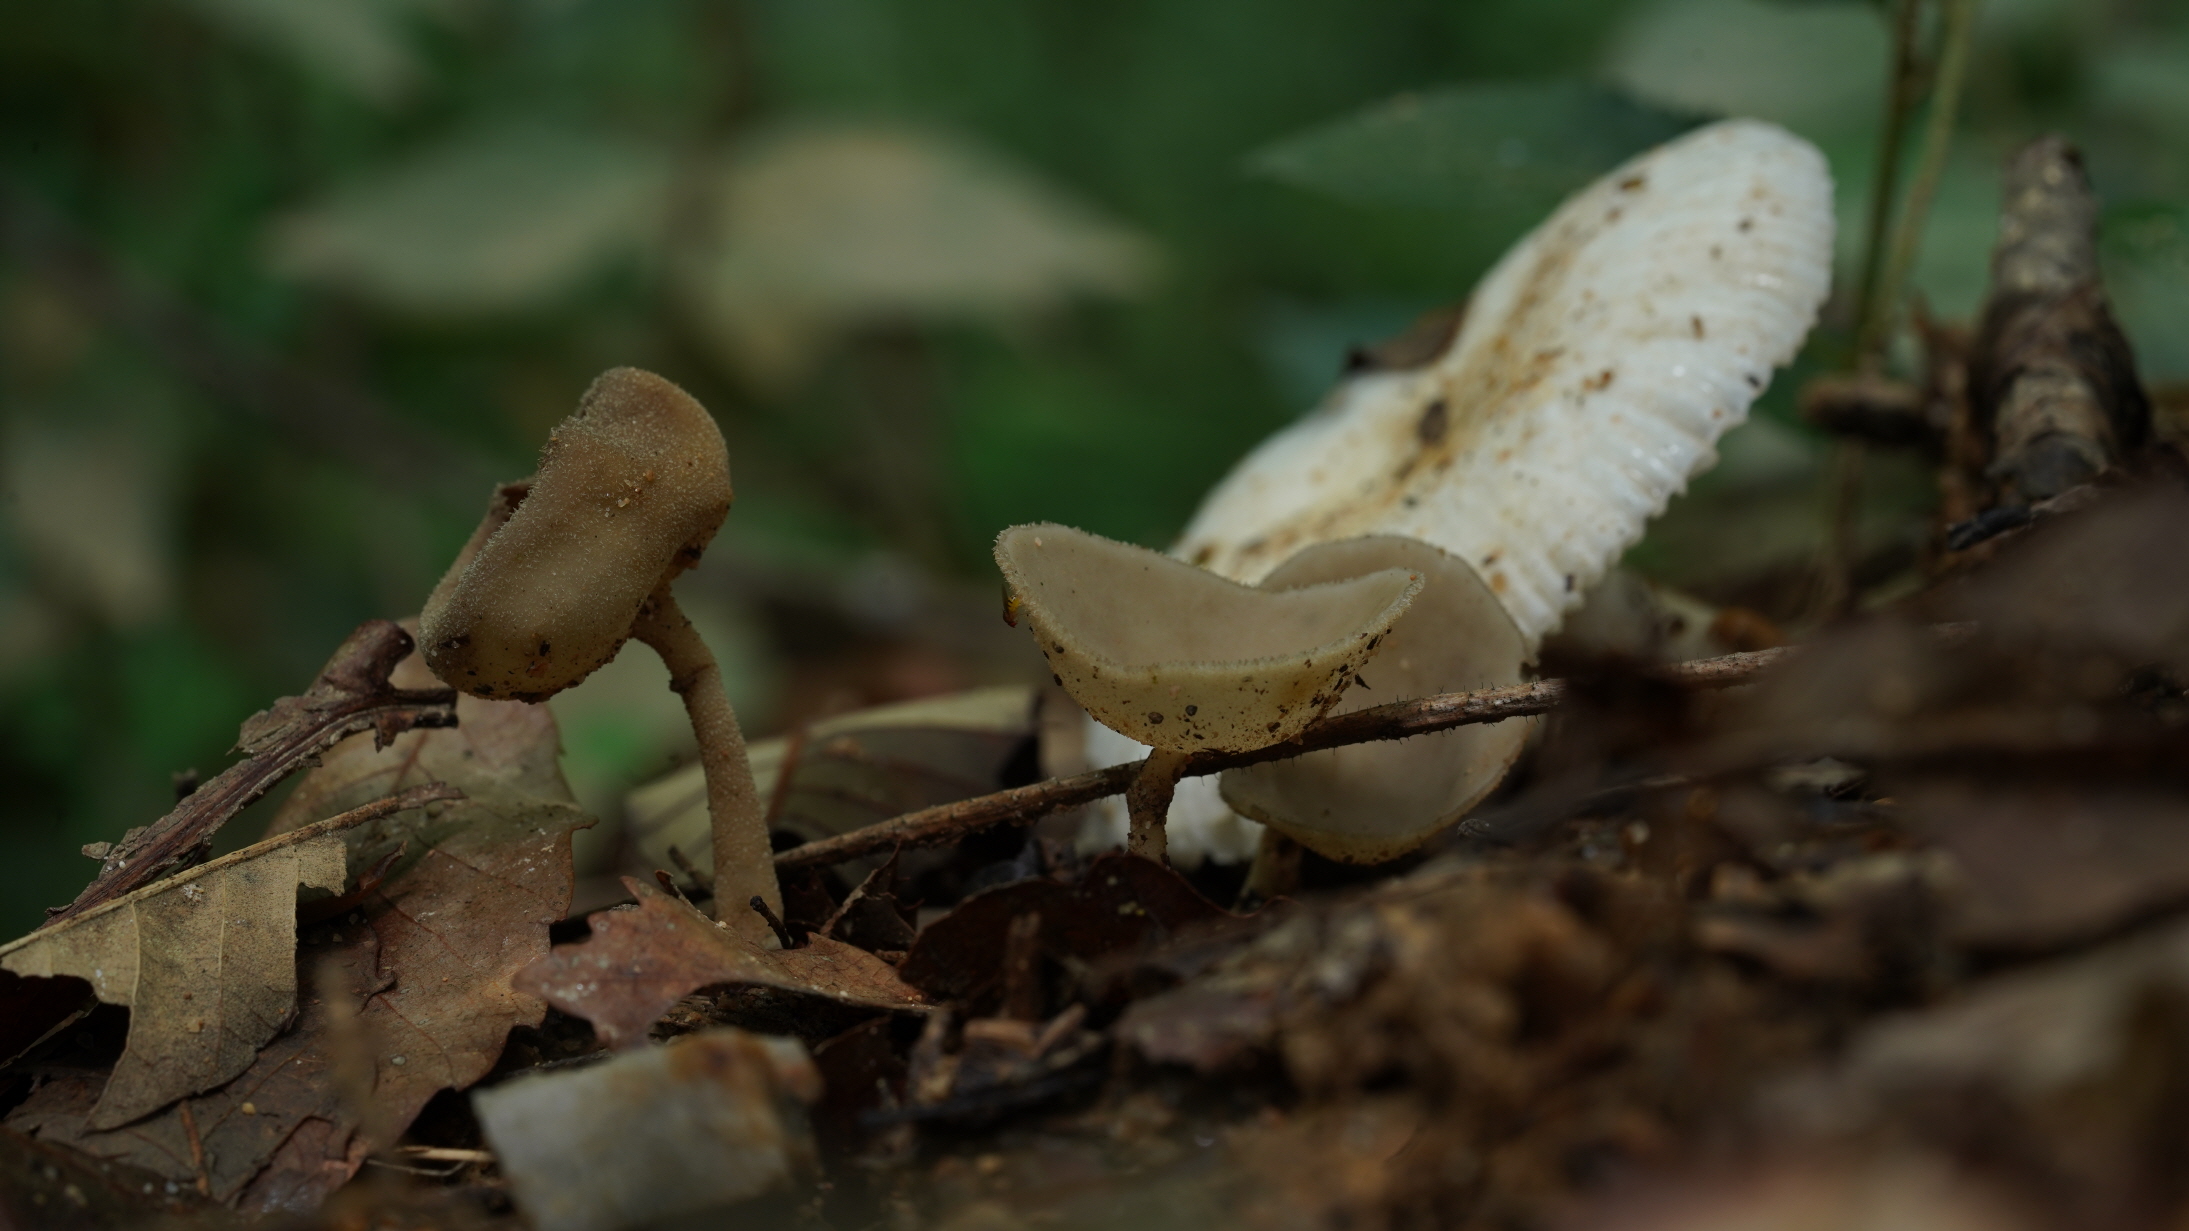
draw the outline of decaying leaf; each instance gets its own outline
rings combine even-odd
[[[190,1183],[203,1176],[212,1196],[248,1210],[311,1210],[356,1172],[368,1152],[389,1145],[436,1091],[470,1086],[492,1067],[512,1026],[539,1023],[546,1006],[511,985],[511,975],[548,951],[548,927],[567,912],[572,885],[569,834],[589,821],[571,800],[556,765],[556,730],[547,708],[464,698],[457,705],[460,727],[404,734],[379,750],[368,735],[338,745],[289,798],[273,827],[311,833],[313,818],[421,781],[442,780],[464,788],[467,799],[429,815],[417,809],[357,825],[341,834],[352,868],[386,867],[382,882],[344,915],[303,929],[292,968],[317,985],[293,1030],[272,1040],[233,1081],[147,1119],[103,1132],[88,1119],[97,1076],[47,1083],[8,1118],[15,1127]],[[345,1063],[369,1071],[372,1108],[355,1107],[332,1076]],[[395,679],[408,683],[424,672],[414,657],[396,668]]]
[[[95,1157],[138,1167],[248,1211],[311,1209],[355,1172],[374,1143],[353,1140],[358,1111],[346,1103],[334,1076],[338,1060],[326,1037],[337,999],[353,1014],[387,981],[379,974],[377,937],[369,928],[345,935],[338,944],[324,928],[299,947],[299,965],[314,981],[295,1028],[273,1039],[235,1081],[139,1121],[104,1133],[90,1128],[87,1121],[105,1075],[92,1070],[51,1075],[8,1118],[8,1126],[43,1141],[72,1147]]]
[[[132,1008],[129,1042],[87,1123],[102,1130],[125,1124],[183,1097],[220,1085],[248,1067],[260,1048],[288,1021],[295,1007],[296,904],[299,886],[341,893],[347,879],[344,838],[324,822],[257,844],[0,947],[0,966],[22,976],[83,978],[100,1001]]]
[[[647,1029],[681,997],[702,987],[718,984],[755,984],[826,998],[842,1004],[886,1010],[925,1010],[931,1002],[876,956],[825,936],[810,936],[799,949],[768,951],[636,878],[622,879],[636,899],[635,907],[598,912],[589,919],[593,935],[587,942],[562,946],[518,975],[514,986],[567,1012],[591,1021],[602,1038],[616,1046],[643,1044]]]
[[[1081,961],[1126,953],[1169,938],[1191,925],[1210,923],[1230,916],[1201,896],[1176,873],[1151,860],[1127,854],[1111,854],[1093,861],[1076,886],[1045,879],[1022,880],[974,895],[921,932],[900,969],[906,982],[935,998],[986,1005],[1001,997],[1011,921],[1032,914],[1040,917],[1038,953]]]
[[[17,1132],[0,1128],[0,1225],[15,1231],[39,1231],[64,1227],[74,1231],[118,1231],[156,1227],[168,1231],[201,1228],[207,1231],[234,1226],[240,1221],[230,1212],[203,1200],[195,1191],[181,1189],[141,1170],[100,1164],[68,1150],[28,1138]]]

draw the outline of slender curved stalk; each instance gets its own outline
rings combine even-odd
[[[1165,861],[1167,850],[1167,815],[1178,783],[1193,755],[1189,753],[1156,749],[1150,753],[1126,794],[1130,821],[1128,849],[1131,853],[1159,862]]]
[[[725,691],[718,662],[676,602],[666,582],[647,599],[632,627],[633,637],[657,651],[671,674],[670,687],[682,697],[697,739],[708,796],[713,849],[715,910],[722,921],[764,943],[775,936],[760,914],[742,906],[756,896],[779,916],[783,907],[762,802],[758,797],[741,728]]]
[[[1872,370],[1881,356],[1883,332],[1879,320],[1891,316],[1878,291],[1884,269],[1892,212],[1907,132],[1922,82],[1915,47],[1921,0],[1895,0],[1893,23],[1893,61],[1888,88],[1885,121],[1867,212],[1862,268],[1856,302],[1855,365],[1859,370]]]
[[[1946,0],[1939,58],[1918,166],[1897,224],[1877,293],[1882,301],[1873,325],[1878,334],[1876,345],[1882,347],[1899,316],[1902,294],[1921,242],[1924,225],[1942,177],[1956,122],[1972,42],[1977,0]]]

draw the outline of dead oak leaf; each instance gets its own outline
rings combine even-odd
[[[843,1004],[885,1010],[925,1010],[932,1004],[877,956],[824,936],[811,936],[801,949],[771,951],[701,915],[698,911],[636,878],[622,879],[636,898],[636,906],[599,912],[589,918],[593,934],[589,941],[561,946],[519,974],[515,985],[566,1012],[590,1020],[602,1038],[617,1047],[644,1043],[647,1029],[683,995],[715,984],[754,984],[822,997]]]
[[[8,1127],[47,1142],[144,1169],[190,1189],[200,1187],[214,1199],[250,1210],[309,1210],[360,1167],[370,1145],[354,1140],[355,1110],[346,1104],[334,1069],[341,1059],[325,1046],[328,1026],[346,1011],[353,1016],[380,987],[378,938],[371,930],[360,927],[335,944],[324,935],[299,947],[297,966],[313,984],[295,1028],[269,1042],[243,1074],[222,1087],[186,1099],[159,1114],[104,1132],[88,1123],[104,1075],[91,1070],[49,1076],[7,1118]]]
[[[541,1001],[512,987],[511,975],[549,952],[548,928],[566,913],[573,884],[569,833],[591,822],[573,803],[557,767],[558,733],[546,707],[462,698],[457,728],[403,734],[380,750],[368,734],[337,745],[297,788],[275,820],[277,831],[416,782],[441,779],[465,789],[466,801],[431,815],[413,811],[365,823],[345,832],[351,867],[373,867],[394,856],[379,887],[343,916],[305,929],[293,972],[333,958],[345,972],[342,993],[321,990],[302,1011],[295,1029],[274,1039],[242,1074],[218,1089],[113,1132],[90,1127],[84,1093],[43,1088],[8,1118],[15,1127],[192,1184],[201,1152],[213,1196],[249,1211],[310,1211],[354,1174],[370,1151],[388,1146],[439,1089],[468,1087],[493,1067],[513,1026],[538,1024],[546,1010]],[[362,1067],[371,1106],[343,1096],[338,1072]],[[325,1003],[330,993],[347,997],[350,1026]],[[395,670],[398,683],[416,666],[414,657]]]
[[[349,812],[260,843],[154,884],[0,947],[0,966],[20,976],[82,978],[100,1001],[132,1009],[127,1044],[86,1123],[96,1129],[114,1129],[191,1094],[222,1085],[249,1067],[259,1050],[289,1021],[296,1004],[297,891],[300,886],[340,893],[348,880],[344,829],[361,818]]]

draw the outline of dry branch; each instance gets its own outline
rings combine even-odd
[[[2047,137],[2021,149],[2007,168],[1999,241],[1992,260],[1992,281],[1972,365],[1971,386],[1976,412],[1994,439],[1991,477],[2012,489],[2018,503],[2038,502],[2091,479],[2145,441],[2152,417],[2127,340],[2111,313],[2100,278],[2096,245],[2098,207],[2077,149],[2060,137]]]
[[[1127,791],[1146,762],[1142,760],[918,810],[859,830],[802,845],[775,856],[778,868],[825,866],[906,846],[940,844],[1003,823],[1027,824],[1046,814]],[[1440,695],[1368,708],[1326,718],[1312,725],[1291,741],[1246,753],[1194,755],[1181,776],[1200,776],[1334,747],[1427,734],[1452,728],[1548,712],[1564,701],[1570,685],[1562,679]],[[1681,663],[1655,674],[1668,682],[1694,688],[1722,688],[1747,682],[1793,651],[1773,648]]]
[[[340,647],[305,694],[281,699],[243,724],[237,746],[247,757],[199,787],[159,821],[129,834],[103,854],[100,874],[70,905],[52,910],[47,927],[159,880],[198,858],[196,853],[222,825],[288,775],[347,736],[372,729],[380,746],[407,729],[455,726],[453,689],[403,690],[389,684],[390,672],[413,649],[412,637],[392,622],[377,619],[360,626]]]

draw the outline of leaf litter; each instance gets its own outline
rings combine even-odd
[[[106,1074],[90,1070],[49,1077],[8,1118],[13,1127],[161,1173],[246,1209],[312,1209],[349,1179],[372,1151],[388,1147],[436,1091],[470,1086],[493,1068],[512,1026],[539,1024],[546,1005],[510,986],[513,974],[548,951],[548,928],[567,912],[572,886],[569,832],[588,823],[560,777],[553,719],[544,708],[463,698],[456,703],[457,727],[401,734],[383,748],[365,734],[332,748],[275,816],[276,836],[238,856],[315,831],[314,819],[429,782],[445,782],[465,792],[458,802],[376,818],[324,838],[351,869],[379,869],[379,883],[347,913],[304,928],[281,958],[291,985],[313,989],[291,1030],[257,1052],[225,1085],[180,1101],[141,1107],[124,1125],[96,1115]],[[362,1065],[362,1080],[336,1083],[337,1071]],[[398,680],[423,674],[411,659],[395,671]]]

